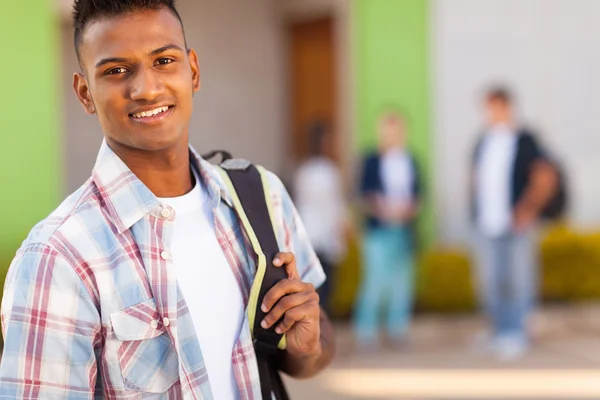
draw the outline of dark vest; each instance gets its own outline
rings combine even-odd
[[[383,194],[384,191],[383,184],[381,177],[381,156],[376,153],[370,155],[365,159],[361,179],[361,187],[360,185],[361,195],[364,197],[371,194]],[[413,175],[411,184],[413,200],[415,202],[419,202],[422,195],[422,186],[420,172],[417,164],[413,155],[409,154],[410,161],[412,166]],[[382,224],[375,216],[367,215],[366,218],[366,223],[368,228],[375,228],[381,226]]]

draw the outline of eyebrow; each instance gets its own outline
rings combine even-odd
[[[182,52],[185,52],[182,48],[174,44],[171,44],[167,45],[152,51],[151,53],[150,51],[150,55],[153,56],[160,54],[169,50],[174,50]]]
[[[159,54],[163,53],[169,50],[177,50],[175,51],[185,52],[181,47],[174,44],[169,44],[154,50],[149,53],[150,56],[155,56]],[[113,63],[121,63],[129,61],[127,58],[115,57],[111,57],[102,59],[97,63],[95,67],[98,68],[106,64]]]
[[[106,64],[113,63],[121,63],[129,61],[125,58],[118,58],[114,57],[112,58],[106,58],[101,60],[97,63],[95,67],[98,68]]]

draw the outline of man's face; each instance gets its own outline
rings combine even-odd
[[[486,116],[488,125],[493,125],[506,124],[511,122],[511,111],[510,106],[505,100],[496,98],[491,98],[486,101]]]
[[[123,147],[136,150],[155,151],[167,149],[183,140],[187,141],[188,127],[193,108],[193,93],[200,87],[197,57],[193,50],[186,51],[184,36],[180,22],[167,8],[154,11],[141,11],[110,18],[103,18],[90,24],[85,31],[80,49],[80,59],[85,75],[76,74],[74,78],[74,88],[87,113],[97,114],[108,143],[113,147]]]

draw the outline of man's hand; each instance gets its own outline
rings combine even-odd
[[[390,223],[394,224],[401,225],[408,223],[417,216],[417,207],[412,203],[406,203],[404,204],[400,204],[393,206],[388,206],[386,211],[385,220]]]
[[[533,226],[537,218],[537,214],[533,211],[528,210],[525,208],[517,207],[514,213],[514,217],[513,228],[514,232],[521,233],[525,232]]]
[[[262,326],[266,328],[272,327],[283,317],[282,321],[276,327],[276,332],[287,334],[287,347],[285,352],[280,352],[278,359],[278,368],[289,375],[296,378],[308,378],[314,376],[329,365],[335,353],[336,345],[333,328],[326,314],[319,306],[319,297],[312,284],[302,282],[298,273],[294,255],[290,253],[279,253],[273,262],[274,267],[285,268],[288,278],[277,283],[264,297],[262,308],[267,315],[262,322]]]
[[[552,197],[558,186],[558,176],[556,171],[551,163],[544,161],[537,161],[532,168],[529,185],[522,196],[515,208],[513,227],[514,231],[518,233],[523,233],[533,226],[546,204]]]
[[[294,255],[290,253],[279,253],[273,261],[273,266],[285,268],[288,278],[277,283],[265,296],[261,307],[264,313],[268,313],[261,323],[262,327],[266,329],[271,327],[283,317],[282,321],[276,327],[276,333],[285,333],[287,337],[287,351],[291,356],[300,358],[311,357],[318,357],[322,352],[320,336],[321,337],[319,296],[312,284],[302,282],[298,273]]]

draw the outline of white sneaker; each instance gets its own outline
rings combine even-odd
[[[503,335],[496,338],[494,342],[494,353],[499,360],[505,362],[513,362],[523,358],[526,354],[529,348],[527,340],[520,335]]]

